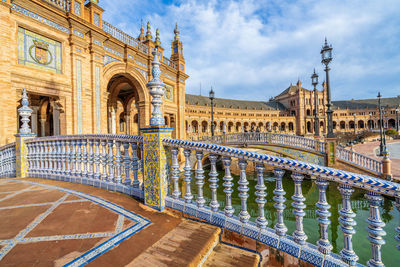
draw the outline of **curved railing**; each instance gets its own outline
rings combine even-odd
[[[366,169],[380,176],[382,175],[383,171],[383,164],[381,161],[377,160],[356,152],[347,149],[339,145],[336,148],[336,155],[337,159],[338,159],[356,166],[357,167],[361,167],[362,169]]]
[[[163,139],[164,145],[171,148],[171,189],[166,201],[167,206],[216,225],[247,236],[318,266],[334,266],[357,265],[358,257],[353,249],[352,236],[355,232],[354,226],[356,214],[352,211],[351,196],[355,187],[366,191],[365,197],[369,204],[368,235],[367,240],[371,243],[372,255],[367,264],[377,266],[382,263],[380,248],[384,243],[383,236],[387,233],[382,229],[385,225],[381,218],[379,207],[382,200],[381,195],[396,197],[397,207],[400,211],[400,188],[399,184],[368,176],[316,165],[290,159],[252,152],[236,148],[213,144],[169,139]],[[302,193],[302,182],[305,176],[316,176],[316,184],[319,190],[319,199],[316,206],[320,231],[320,238],[314,246],[306,242],[307,236],[303,227],[303,219],[305,215],[305,198]],[[344,236],[344,246],[339,255],[331,254],[332,246],[328,237],[328,228],[330,224],[330,206],[327,202],[326,192],[330,181],[338,184],[342,199],[339,222]],[[272,228],[267,227],[268,222],[264,214],[266,199],[264,180],[265,165],[273,166],[276,183],[274,194],[277,222]],[[282,185],[282,179],[285,171],[289,171],[294,182],[293,209],[293,213],[296,218],[296,228],[291,236],[287,235],[288,230],[285,224],[284,217],[286,194]],[[249,162],[256,164],[257,182],[255,188],[256,202],[258,206],[258,216],[254,223],[249,220],[250,216],[247,208],[248,204],[249,190],[246,174],[246,168]],[[240,172],[240,178],[237,182],[241,203],[239,215],[235,216],[235,210],[232,204],[232,196],[234,184],[231,174],[232,159],[237,159]],[[221,197],[217,198],[218,178],[216,163],[218,157],[222,157],[225,174],[223,179],[225,197],[224,210],[219,209]],[[207,178],[211,192],[211,201],[207,204],[203,195],[205,178],[202,162],[206,153],[212,166]],[[178,159],[179,149],[183,149],[185,160],[183,179],[180,175]],[[192,176],[193,153],[196,161],[195,177]],[[195,178],[197,189],[192,195],[191,184]],[[400,233],[400,227],[396,230]]]
[[[14,142],[1,147],[0,148],[0,177],[16,177],[16,146],[15,142]]]
[[[326,143],[318,140],[307,138],[300,136],[285,134],[264,132],[264,133],[251,132],[249,133],[235,133],[210,137],[204,137],[199,140],[209,142],[220,144],[225,143],[225,144],[242,143],[255,143],[274,144],[294,147],[295,148],[304,149],[312,151],[323,154],[326,154]]]
[[[148,53],[148,47],[140,42],[135,38],[127,34],[121,30],[113,26],[109,23],[103,20],[102,25],[102,29],[107,33],[124,43],[136,48],[140,51],[146,54]]]
[[[57,136],[36,138],[27,140],[26,142],[28,150],[28,160],[29,166],[28,173],[30,177],[47,178],[90,185],[143,198],[143,192],[141,185],[142,178],[139,179],[139,172],[142,165],[140,162],[142,147],[142,136],[114,135],[67,135],[65,136]]]

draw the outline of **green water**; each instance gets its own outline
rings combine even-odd
[[[353,237],[353,246],[355,251],[360,258],[358,262],[365,265],[372,255],[370,243],[367,238],[368,233],[366,229],[367,225],[366,219],[369,217],[369,208],[368,203],[364,197],[365,191],[356,188],[351,198],[353,211],[357,214],[355,220],[358,224],[354,227],[357,232]],[[399,222],[399,214],[392,200],[384,198],[380,210],[382,219],[386,225],[384,229],[388,235],[385,236],[386,244],[381,248],[383,261],[386,266],[400,266],[400,252],[396,247],[397,243],[394,238],[397,234],[395,230]],[[302,190],[303,194],[306,199],[305,204],[307,205],[306,212],[303,222],[304,230],[308,237],[307,242],[315,244],[320,237],[319,225],[317,220],[318,216],[315,212],[319,195],[318,188],[314,181],[308,180],[304,180],[302,184]],[[327,198],[328,202],[331,206],[330,211],[332,215],[330,216],[331,224],[329,227],[329,239],[333,247],[333,252],[338,254],[343,247],[344,241],[343,234],[340,228],[338,211],[341,209],[342,198],[336,184],[331,182],[327,190]],[[288,229],[287,235],[291,235],[295,229],[296,225],[295,217],[292,213],[293,209],[291,205],[292,201],[291,197],[294,193],[294,184],[287,171],[283,179],[283,187],[286,193],[286,208],[284,212],[284,222]],[[273,228],[277,221],[276,210],[273,206],[275,202],[273,200],[273,191],[275,188],[275,180],[272,173],[266,173],[265,177],[266,195],[265,213],[268,223],[268,227]],[[258,215],[258,207],[256,202],[255,189],[257,182],[254,174],[248,172],[247,176],[249,183],[249,197],[247,201],[248,211],[251,216],[251,220],[254,222]],[[239,175],[232,175],[234,184],[233,188],[232,203],[235,210],[235,215],[238,215],[240,211],[240,201],[238,187]],[[219,209],[223,210],[225,203],[225,196],[223,184],[224,171],[219,169],[217,196],[220,205]],[[203,188],[206,205],[210,204],[211,196],[211,191],[209,187],[208,176],[209,170],[205,170],[206,181]],[[192,179],[191,188],[194,196],[193,201],[196,200],[197,185],[195,183],[196,179]],[[181,183],[181,191],[185,193],[184,187]]]

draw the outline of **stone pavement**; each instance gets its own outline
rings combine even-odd
[[[37,179],[0,179],[0,266],[78,266],[82,263],[90,263],[97,266],[105,266],[109,265],[122,266],[129,264],[132,260],[180,223],[182,219],[165,212],[161,213],[151,210],[128,196],[117,193],[81,185]]]
[[[185,219],[173,212],[167,211],[159,212],[147,207],[127,195],[83,185],[43,179],[16,179],[0,178],[0,266],[146,266],[198,266],[201,262],[206,266],[215,266],[216,262],[223,266],[257,266],[260,258],[258,254],[219,244],[221,229],[210,225]]]
[[[376,156],[375,151],[376,148],[379,147],[379,141],[374,141],[372,142],[366,142],[368,143],[354,145],[353,148],[354,151],[368,156],[372,158],[374,158],[380,160],[383,158],[381,157]],[[391,158],[391,168],[393,177],[395,181],[400,182],[400,159],[395,158]],[[391,141],[387,141],[387,143],[400,142],[397,140],[389,140]]]

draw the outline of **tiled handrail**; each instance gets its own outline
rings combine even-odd
[[[0,148],[0,177],[16,177],[16,146],[15,142],[14,142],[1,147]]]
[[[400,211],[400,184],[372,177],[284,158],[214,144],[168,139],[163,139],[164,146],[171,147],[171,192],[166,201],[167,206],[216,225],[250,237],[315,265],[334,266],[357,265],[358,257],[353,249],[352,236],[356,232],[353,227],[356,223],[353,218],[357,215],[352,211],[351,202],[351,196],[355,187],[366,191],[365,197],[369,204],[368,230],[369,234],[368,239],[371,244],[372,252],[368,265],[383,264],[380,251],[383,240],[385,223],[381,220],[379,206],[382,200],[381,194],[395,197]],[[303,228],[303,220],[306,207],[301,185],[305,175],[316,177],[316,184],[319,190],[319,199],[316,206],[320,228],[320,239],[316,242],[316,246],[306,242],[307,236]],[[339,220],[344,237],[344,248],[340,251],[340,256],[332,253],[332,246],[329,240],[328,229],[330,222],[330,206],[327,202],[326,191],[330,181],[339,184],[339,190],[342,196],[342,205],[339,214]],[[276,182],[274,194],[277,222],[272,229],[267,227],[268,222],[264,214],[264,207],[266,202],[265,195],[264,175],[265,165],[273,166]],[[293,213],[296,218],[296,229],[290,237],[286,234],[288,230],[284,222],[285,200],[285,192],[282,185],[282,178],[286,170],[290,172],[294,182],[293,209]],[[249,162],[255,162],[258,182],[255,187],[258,207],[258,216],[255,223],[251,222],[247,206],[249,186],[246,176],[246,168]],[[240,213],[237,217],[232,203],[233,181],[231,174],[231,164],[233,158],[237,159],[240,175],[238,190],[241,201]],[[223,210],[218,209],[220,205],[217,198],[218,176],[216,169],[216,162],[218,157],[222,157],[225,173],[224,179],[225,206]],[[203,195],[203,186],[205,182],[205,178],[202,160],[207,153],[211,166],[208,180],[211,193],[211,202],[207,205]],[[180,175],[178,159],[179,149],[183,149],[185,159],[184,176],[181,188],[179,185]],[[197,187],[196,197],[192,194],[190,183],[195,178]],[[197,162],[194,176],[192,178],[193,152]],[[185,195],[181,193],[180,189],[184,187]]]
[[[123,42],[124,43],[136,48],[140,51],[146,54],[148,53],[148,47],[137,40],[133,37],[127,34],[121,30],[113,26],[107,22],[103,20],[103,30],[115,38]]]
[[[275,144],[295,147],[296,148],[304,149],[324,154],[326,154],[326,143],[321,141],[294,135],[275,133],[271,133],[265,132],[263,133],[252,132],[248,133],[241,133],[225,134],[225,144],[240,143],[258,143]],[[218,136],[210,137],[204,137],[200,140],[221,144],[224,142],[223,134]]]
[[[139,178],[139,170],[142,165],[140,161],[143,140],[141,136],[115,135],[72,135],[68,136],[57,136],[36,138],[27,140],[28,158],[29,167],[28,172],[31,177],[47,178],[85,184],[120,192],[143,198],[143,192]]]
[[[382,175],[383,167],[383,165],[381,161],[371,158],[367,156],[347,149],[343,147],[338,145],[336,149],[336,157],[341,160],[360,167],[369,170],[378,175]]]

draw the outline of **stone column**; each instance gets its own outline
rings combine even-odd
[[[32,107],[33,112],[31,116],[31,122],[32,132],[37,135],[38,131],[38,111],[39,107],[35,106],[36,107]]]
[[[153,53],[152,72],[153,78],[147,85],[152,98],[153,111],[150,120],[150,127],[142,130],[143,136],[143,163],[144,183],[144,204],[160,211],[164,210],[168,183],[167,180],[167,159],[170,159],[169,155],[169,150],[164,147],[162,140],[166,138],[171,138],[171,134],[173,129],[165,127],[165,123],[162,110],[163,104],[162,98],[164,93],[165,85],[160,78],[161,73],[159,59],[158,46],[160,42],[158,36],[158,44],[156,39],[157,46]]]
[[[130,119],[130,113],[126,113],[125,116],[126,130],[126,134],[129,135],[131,130]]]
[[[40,121],[41,133],[41,137],[44,137],[45,136],[45,132],[46,126],[45,128],[46,124],[46,118],[42,119],[44,118],[40,118],[39,123]]]
[[[54,101],[51,102],[51,103],[53,110],[53,131],[54,129],[53,135],[60,135],[60,111],[56,102]]]
[[[386,151],[382,154],[384,154],[384,158],[382,160],[382,178],[389,180],[392,180],[391,167],[391,161],[389,157],[389,153]]]

